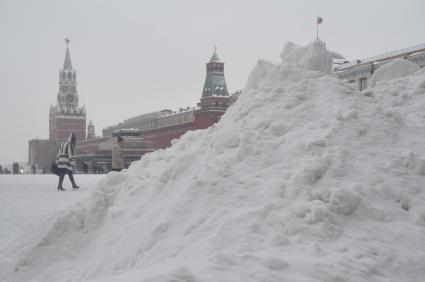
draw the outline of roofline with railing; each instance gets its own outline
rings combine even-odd
[[[344,64],[339,65],[336,69],[336,70],[340,70],[342,69],[351,67],[360,64],[364,64],[376,61],[383,60],[387,58],[393,57],[400,56],[404,54],[411,54],[424,51],[425,53],[425,43],[406,48],[397,50],[383,54],[371,57],[361,60],[354,60]]]

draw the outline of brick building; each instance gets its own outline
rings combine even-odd
[[[52,161],[56,156],[60,143],[64,141],[70,132],[75,132],[78,141],[86,140],[86,111],[84,106],[80,108],[78,101],[78,96],[76,76],[76,71],[73,69],[69,49],[69,40],[65,39],[67,44],[65,58],[63,66],[59,73],[59,90],[57,94],[57,105],[51,106],[49,114],[49,139],[34,139],[29,141],[29,156],[28,161],[29,165],[35,164],[38,170],[50,170],[50,166]]]
[[[172,139],[177,139],[189,130],[205,129],[217,122],[227,109],[232,103],[232,99],[229,95],[224,74],[224,63],[220,61],[215,49],[210,61],[206,65],[206,77],[201,97],[197,107],[181,109],[178,111],[165,110],[141,115],[131,118],[119,124],[103,129],[103,137],[111,136],[116,129],[133,128],[140,130],[143,138],[154,143],[155,149],[162,149],[171,146]]]
[[[51,161],[55,158],[60,143],[64,141],[70,131],[76,133],[77,141],[75,151],[78,171],[103,172],[110,170],[111,164],[111,152],[115,138],[111,137],[121,134],[126,140],[124,147],[125,162],[127,167],[131,162],[139,159],[143,154],[171,146],[171,140],[176,139],[188,131],[207,128],[217,122],[240,93],[230,96],[228,92],[224,74],[224,64],[219,58],[215,49],[210,61],[206,65],[206,77],[201,97],[197,107],[182,109],[178,111],[164,110],[152,113],[140,115],[129,119],[117,125],[109,127],[103,130],[103,137],[95,137],[94,124],[90,121],[86,135],[86,114],[85,107],[80,107],[78,103],[76,72],[72,66],[68,44],[68,40],[63,68],[59,72],[59,90],[57,96],[57,104],[50,107],[49,120],[49,140],[34,139],[29,141],[29,165],[35,164],[40,169],[50,170]]]
[[[85,140],[77,143],[75,151],[77,170],[93,173],[103,173],[111,170],[112,158],[112,150],[116,140],[115,136],[120,135],[126,140],[123,147],[124,159],[124,165],[126,168],[133,162],[140,159],[142,155],[154,151],[153,142],[144,140],[141,136],[140,130],[130,129],[122,129],[114,132],[112,137],[99,137]]]
[[[55,106],[51,106],[49,117],[49,139],[59,142],[63,142],[70,132],[75,132],[78,141],[82,141],[86,139],[86,113],[85,106],[79,108],[76,76],[76,71],[73,69],[69,51],[69,46],[67,45],[66,53],[63,67],[59,72],[59,90],[57,96],[57,103]]]
[[[47,172],[45,171],[50,171],[51,164],[57,153],[59,148],[59,143],[53,140],[43,139],[33,139],[29,141],[29,150],[28,163],[31,165],[35,163],[37,170]]]

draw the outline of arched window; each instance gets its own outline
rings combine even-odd
[[[72,80],[72,73],[70,72],[68,72],[68,80]]]

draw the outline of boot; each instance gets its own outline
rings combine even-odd
[[[69,177],[72,184],[73,190],[75,190],[79,189],[79,186],[77,186],[73,177],[73,174],[71,173],[69,173]]]
[[[64,191],[67,189],[62,188],[64,187],[58,186],[57,189],[59,191]]]

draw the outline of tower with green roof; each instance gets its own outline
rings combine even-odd
[[[210,60],[206,65],[206,77],[203,89],[200,105],[202,109],[206,109],[225,110],[230,104],[230,99],[228,91],[224,74],[224,62],[220,61],[216,48],[215,48]]]

